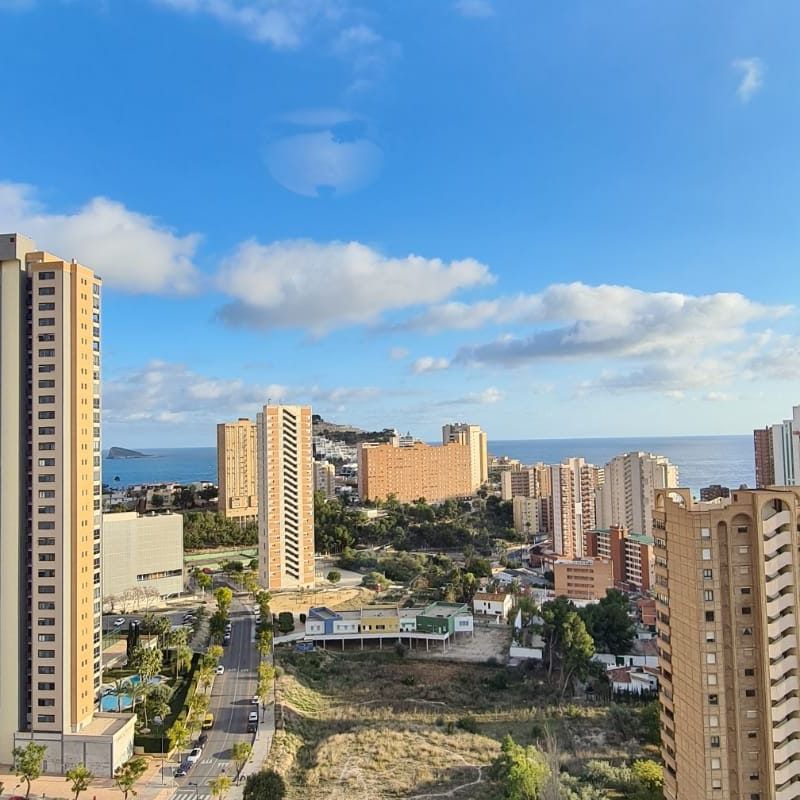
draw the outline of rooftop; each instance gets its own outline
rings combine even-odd
[[[447,618],[463,614],[470,614],[469,607],[465,604],[455,603],[435,602],[424,609],[421,616]]]

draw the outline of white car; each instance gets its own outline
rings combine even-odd
[[[113,625],[115,627],[119,627],[125,624],[126,621],[125,618],[118,618],[114,620]]]
[[[220,675],[224,674],[225,669],[223,665],[218,665],[215,669],[215,673],[216,675]]]
[[[197,762],[200,758],[202,754],[202,749],[196,746],[189,754],[186,761],[191,764]]]
[[[251,704],[253,705],[257,705],[261,702],[258,695],[254,695],[251,700]]]

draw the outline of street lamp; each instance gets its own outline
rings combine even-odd
[[[186,785],[193,786],[194,786],[196,791],[196,800],[199,800],[199,784],[195,782],[190,782]]]
[[[160,732],[161,754],[161,784],[164,785],[164,718],[158,715],[153,717],[153,724],[159,727]]]

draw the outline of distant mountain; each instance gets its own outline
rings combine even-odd
[[[313,434],[323,436],[328,439],[342,442],[348,445],[355,445],[361,442],[388,442],[394,433],[393,429],[388,428],[381,431],[367,431],[353,426],[338,424],[324,420],[321,416],[314,414],[312,420]]]
[[[155,456],[149,454],[141,453],[141,452],[120,447],[111,447],[106,457],[108,459],[119,459],[117,460],[129,459],[150,458]]]

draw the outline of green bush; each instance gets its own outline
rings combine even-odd
[[[458,719],[456,723],[457,727],[469,733],[478,733],[478,726],[476,718],[471,715],[467,715]]]

